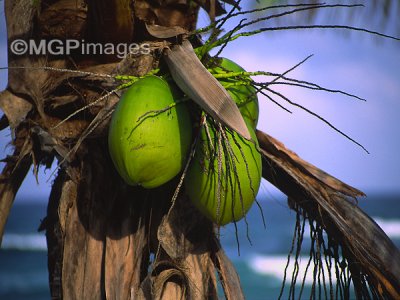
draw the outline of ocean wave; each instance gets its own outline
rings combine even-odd
[[[249,260],[249,266],[252,271],[258,274],[267,276],[271,276],[281,281],[284,279],[285,274],[285,270],[287,263],[287,256],[280,255],[274,256],[268,256],[256,255]],[[299,256],[299,268],[297,281],[301,283],[304,277],[304,285],[311,286],[313,283],[313,263],[309,267],[307,273],[305,277],[304,276],[307,265],[309,258],[308,256]],[[286,273],[288,277],[286,278],[290,278],[293,273],[294,269],[294,260],[292,257],[290,263],[287,268]],[[326,269],[323,273],[328,274]],[[336,279],[332,278],[333,284]],[[324,263],[324,270],[326,267]]]
[[[258,274],[274,277],[282,281],[284,277],[285,270],[287,263],[287,255],[260,255],[256,254],[248,260],[248,265],[252,271]],[[400,239],[400,219],[386,219],[379,217],[373,217],[375,221],[389,237],[394,240]],[[303,280],[305,271],[309,258],[308,256],[300,256],[299,261],[299,271],[298,280]],[[312,263],[305,277],[305,285],[312,285],[313,281],[313,267]],[[286,273],[290,276],[293,273],[294,265],[293,259],[292,257]],[[304,238],[308,239],[310,235],[305,234]],[[309,227],[308,226],[304,231],[308,233]],[[325,263],[323,268],[326,268]]]
[[[3,237],[1,248],[3,249],[33,251],[47,251],[47,245],[45,236],[42,234],[38,234],[34,233],[30,234],[25,234],[5,233]]]
[[[375,222],[379,225],[386,234],[392,239],[400,239],[400,220],[398,219],[385,219],[377,217],[374,217]]]

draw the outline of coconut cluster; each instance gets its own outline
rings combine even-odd
[[[261,158],[255,133],[259,112],[256,90],[249,84],[240,84],[235,79],[227,77],[219,80],[236,103],[251,135],[252,140],[246,140],[235,132],[227,129],[209,119],[199,128],[195,128],[188,107],[189,103],[181,100],[183,95],[175,90],[174,85],[159,77],[153,75],[142,78],[133,83],[122,96],[112,117],[109,130],[108,142],[110,155],[118,172],[128,185],[139,185],[145,188],[156,188],[168,182],[182,172],[188,159],[194,132],[199,134],[193,158],[191,160],[184,179],[186,192],[189,198],[200,211],[218,225],[223,225],[243,218],[254,202],[261,182]],[[211,73],[244,72],[243,68],[230,60],[223,58]]]

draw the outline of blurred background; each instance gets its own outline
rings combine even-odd
[[[369,153],[332,129],[320,120],[301,110],[277,99],[293,113],[288,113],[264,97],[260,97],[260,116],[258,128],[277,138],[301,157],[345,182],[365,192],[368,196],[359,200],[360,207],[376,220],[398,247],[400,246],[400,157],[397,152],[400,147],[400,42],[371,35],[366,33],[337,29],[295,30],[271,31],[254,36],[241,38],[228,45],[221,55],[236,62],[249,71],[261,70],[276,73],[283,73],[313,53],[312,58],[288,74],[292,78],[309,81],[331,89],[342,90],[366,99],[366,102],[335,93],[330,93],[280,85],[273,88],[295,102],[317,113],[365,147]],[[245,223],[240,221],[238,229],[240,256],[233,226],[228,226],[221,231],[221,238],[226,250],[238,269],[247,299],[276,299],[281,285],[287,254],[290,248],[294,226],[295,213],[287,208],[285,196],[264,180],[259,192],[258,198],[266,218],[266,228],[264,229],[259,211],[255,206],[248,215],[251,243],[247,240]],[[7,224],[0,255],[0,299],[44,299],[49,298],[46,263],[46,243],[44,234],[36,232],[41,220],[45,217],[47,200],[53,178],[50,170],[40,172],[38,184],[31,173],[26,179],[19,192]],[[331,8],[274,19],[255,26],[272,27],[290,25],[329,24],[344,24],[381,32],[390,35],[400,37],[399,1],[324,1],[328,3],[363,3],[365,8]],[[7,49],[3,2],[0,0],[0,67],[7,67]],[[8,144],[11,138],[9,130],[5,130],[0,133],[0,157],[3,158],[13,150]],[[301,1],[243,1],[243,10],[269,5],[300,2]],[[7,70],[0,70],[0,91],[7,86]],[[199,27],[208,24],[209,18],[203,12],[199,17]],[[277,13],[280,9],[254,14],[251,18]],[[227,23],[227,28],[234,26],[241,20],[237,18]],[[255,81],[266,81],[272,78],[260,77]]]

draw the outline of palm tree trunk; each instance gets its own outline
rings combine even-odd
[[[54,181],[48,205],[47,215],[41,226],[47,233],[49,281],[52,299],[178,299],[182,296],[188,299],[217,299],[217,271],[227,294],[236,299],[243,298],[238,277],[216,238],[213,225],[194,209],[184,195],[178,197],[175,209],[167,216],[174,187],[173,183],[151,191],[127,186],[116,173],[107,151],[106,137],[108,117],[101,121],[82,143],[74,156],[66,156],[72,144],[76,142],[93,119],[103,116],[118,99],[115,95],[99,105],[93,107],[86,113],[55,127],[62,120],[75,110],[97,99],[110,82],[102,82],[94,76],[44,70],[40,67],[75,68],[101,73],[127,69],[131,74],[143,74],[155,67],[157,63],[151,55],[137,57],[117,63],[116,56],[94,57],[73,53],[69,56],[20,56],[9,53],[9,84],[1,99],[2,108],[15,135],[15,154],[7,165],[2,176],[13,179],[1,185],[2,195],[1,219],[5,221],[17,190],[31,164],[37,167],[41,164],[49,165],[54,157],[63,162]],[[16,39],[85,39],[96,42],[139,42],[146,39],[144,21],[151,21],[164,26],[177,25],[189,29],[194,29],[198,7],[170,1],[165,5],[151,5],[149,1],[46,1],[14,0],[5,2],[9,44]],[[10,107],[15,97],[20,103],[17,107]],[[22,65],[26,69],[12,69]]]

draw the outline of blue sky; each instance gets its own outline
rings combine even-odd
[[[263,70],[277,73],[286,71],[309,55],[314,54],[311,59],[290,74],[294,78],[310,81],[332,89],[340,89],[367,99],[367,103],[341,95],[282,86],[276,89],[283,93],[292,100],[316,112],[366,147],[370,154],[335,132],[319,120],[298,109],[285,105],[294,112],[290,114],[260,96],[261,115],[258,128],[281,140],[288,147],[305,159],[344,181],[368,193],[400,192],[400,157],[397,152],[400,147],[400,42],[373,38],[364,33],[341,34],[337,32],[317,30],[267,33],[255,37],[244,38],[234,42],[224,50],[223,55],[235,61],[250,71]],[[45,199],[51,184],[48,173],[39,177],[41,185],[37,186],[31,175],[20,191],[20,196],[37,195]],[[6,41],[4,19],[4,11],[0,7],[0,66],[6,66]],[[0,136],[0,157],[10,152],[10,148],[4,148],[9,138],[9,132],[2,132]],[[0,89],[5,88],[8,74],[4,71],[0,71]],[[264,183],[261,192],[276,193],[272,187]],[[372,29],[379,29],[370,24],[356,24]],[[394,34],[390,24],[384,31],[389,34]],[[206,22],[206,18],[202,16],[199,22]]]

